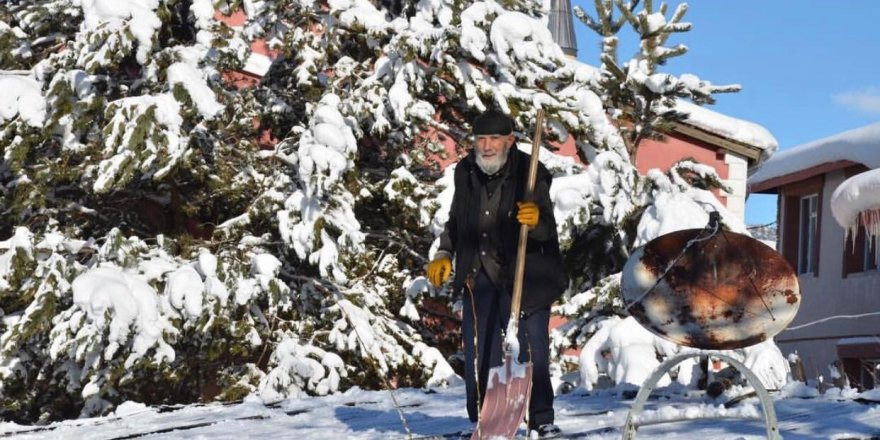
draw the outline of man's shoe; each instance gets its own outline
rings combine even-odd
[[[561,434],[561,429],[557,425],[553,424],[545,424],[540,426],[532,432],[537,433],[537,438],[544,439],[548,439],[556,437]]]

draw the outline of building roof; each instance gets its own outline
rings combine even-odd
[[[720,113],[703,106],[696,105],[682,99],[678,99],[673,110],[689,115],[685,120],[671,124],[672,132],[679,133],[708,143],[737,154],[749,160],[750,165],[758,164],[768,159],[778,149],[778,142],[768,130],[759,124]],[[585,78],[596,77],[600,75],[596,67],[575,59],[567,59],[569,66],[575,71],[577,76]]]
[[[675,107],[676,111],[688,113],[688,117],[684,122],[736,141],[756,147],[768,153],[768,157],[777,150],[778,143],[774,136],[764,127],[755,123],[716,112],[706,107],[702,107],[682,100],[678,100]]]
[[[707,132],[723,139],[716,139],[713,143],[751,159],[757,164],[768,160],[778,148],[778,142],[768,130],[759,124],[730,116],[678,99],[674,110],[688,114],[688,118],[675,125],[674,130],[691,136],[700,138],[699,134],[688,127]]]
[[[880,167],[880,122],[840,133],[778,152],[755,171],[749,179],[749,191],[755,193],[776,193],[778,187],[856,164],[862,164],[870,168]]]

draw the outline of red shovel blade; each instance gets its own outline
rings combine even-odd
[[[513,360],[510,354],[507,354],[503,365],[489,370],[488,387],[480,414],[480,421],[470,440],[485,440],[499,438],[512,439],[524,417],[530,396],[532,373],[532,363],[521,364]]]

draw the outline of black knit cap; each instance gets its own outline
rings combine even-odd
[[[496,110],[487,110],[475,118],[472,124],[474,135],[510,135],[513,131],[513,120],[505,114]]]

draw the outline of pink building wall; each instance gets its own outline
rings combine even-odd
[[[636,167],[643,176],[650,168],[658,168],[662,171],[666,171],[679,160],[691,158],[700,163],[713,167],[722,180],[729,179],[730,175],[729,165],[725,160],[726,152],[706,142],[678,134],[666,135],[664,141],[658,141],[650,139],[643,141],[636,156]],[[712,190],[716,197],[726,206],[728,197],[722,196],[718,190]]]
[[[636,157],[636,165],[640,173],[644,174],[651,168],[658,168],[664,171],[668,170],[676,161],[690,157],[701,163],[715,168],[721,179],[729,178],[728,166],[725,162],[725,152],[703,141],[674,134],[668,136],[662,141],[649,139],[642,142]]]

